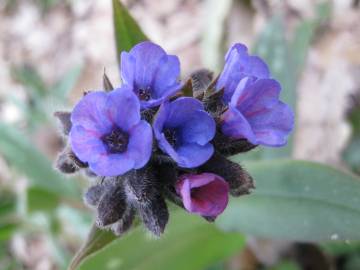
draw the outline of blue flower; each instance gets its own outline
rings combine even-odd
[[[288,135],[292,131],[294,123],[294,115],[290,107],[279,100],[279,96],[281,88],[280,84],[276,81],[270,78],[270,72],[265,62],[260,57],[248,55],[246,46],[240,44],[235,44],[229,50],[226,55],[224,68],[218,79],[216,86],[217,90],[224,89],[223,101],[228,105],[228,109],[221,115],[221,129],[223,134],[235,139],[246,139],[251,143],[255,145],[262,144],[262,145],[278,147],[286,144]]]
[[[279,100],[279,95],[281,88],[280,84],[276,81],[272,79],[259,79],[254,82],[247,77],[240,81],[230,101],[228,110],[221,115],[222,125],[222,132],[228,136],[237,139],[246,139],[251,143],[255,145],[262,144],[262,145],[278,147],[286,144],[288,135],[292,131],[294,123],[294,115],[290,107]]]
[[[81,99],[75,107],[71,115],[71,119],[72,127],[70,131],[70,143],[73,151],[78,158],[83,162],[88,163],[91,170],[98,175],[103,176],[115,176],[123,174],[132,169],[136,169],[141,168],[146,165],[150,157],[152,150],[152,130],[150,125],[145,121],[140,119],[140,104],[138,99],[134,93],[128,88],[124,86],[109,93],[101,91],[90,92]]]
[[[161,150],[169,155],[180,167],[191,168],[199,166],[206,162],[212,155],[214,151],[213,145],[208,141],[212,140],[215,134],[215,121],[208,113],[204,111],[202,103],[194,98],[187,97],[183,97],[171,102],[163,103],[156,116],[153,126],[156,139]]]
[[[266,78],[270,78],[270,73],[268,68],[266,64],[260,57],[254,56],[250,56],[247,51],[247,47],[243,44],[237,43],[232,46],[227,53],[225,57],[225,65],[223,70],[219,77],[219,78],[215,87],[219,90],[224,88],[224,101],[229,102],[237,86],[242,79],[246,77],[250,77],[252,81],[259,79]]]
[[[121,75],[123,84],[131,87],[141,101],[141,108],[144,109],[160,105],[165,100],[172,96],[179,91],[182,85],[178,80],[180,72],[180,65],[178,57],[173,55],[169,55],[159,46],[153,43],[147,41],[138,44],[131,49],[130,52],[121,52]]]

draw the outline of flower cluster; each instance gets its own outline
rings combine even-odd
[[[64,133],[68,138],[68,144],[57,160],[57,166],[63,173],[72,173],[82,170],[95,180],[84,196],[85,203],[97,211],[97,226],[109,228],[119,235],[129,229],[136,214],[140,217],[147,229],[159,236],[164,230],[169,217],[166,200],[173,202],[191,213],[199,215],[212,222],[227,207],[229,193],[234,196],[247,195],[254,186],[251,176],[239,165],[226,158],[231,155],[251,150],[258,145],[273,146],[277,147],[286,144],[287,138],[293,127],[293,114],[290,108],[279,100],[280,86],[276,80],[272,79],[267,65],[258,57],[249,55],[245,46],[240,44],[235,44],[226,55],[224,69],[216,80],[212,80],[212,73],[206,70],[201,70],[192,74],[184,84],[179,80],[180,64],[177,56],[169,55],[159,46],[150,42],[142,42],[129,51],[121,53],[121,86],[114,88],[104,73],[104,90],[86,92],[71,112],[59,112],[55,114],[61,121]]]

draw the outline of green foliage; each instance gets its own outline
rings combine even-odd
[[[76,65],[70,69],[61,79],[61,80],[57,81],[53,87],[48,91],[51,97],[51,98],[55,98],[58,103],[62,104],[66,104],[67,102],[67,98],[70,92],[74,87],[80,76],[83,69],[83,65]]]
[[[21,133],[12,126],[0,123],[0,152],[9,163],[13,167],[18,171],[26,175],[32,183],[30,185],[40,187],[47,191],[58,195],[65,198],[73,198],[79,196],[76,187],[72,182],[68,181],[53,169],[48,159],[36,149],[32,143],[27,139],[26,135]]]
[[[100,269],[124,269],[128,270],[135,269],[157,270],[162,269],[181,270],[185,269],[190,270],[201,270],[227,257],[242,248],[244,244],[244,239],[240,234],[224,233],[216,229],[213,225],[208,223],[198,216],[189,215],[181,210],[173,211],[166,233],[159,239],[154,239],[144,232],[143,228],[137,227],[124,236],[113,241],[105,247],[101,244],[102,238],[95,240],[100,243],[98,252],[87,257],[73,265],[70,269],[81,269],[85,270]],[[94,241],[91,241],[91,246],[95,246]]]
[[[93,225],[90,232],[86,242],[85,242],[83,246],[77,253],[73,259],[69,267],[69,270],[73,270],[77,268],[82,262],[84,260],[88,257],[95,254],[97,252],[116,239],[116,236],[110,231],[102,230],[98,229],[95,225]]]
[[[360,174],[360,135],[354,135],[352,139],[346,148],[343,154],[343,157],[345,161],[352,169],[352,170],[358,174]]]
[[[343,154],[343,157],[348,166],[356,173],[360,174],[360,154],[359,156],[360,150],[360,93],[359,93],[353,97],[353,105],[350,109],[348,115],[348,121],[351,126],[352,130],[352,137],[350,141]]]
[[[36,69],[31,66],[16,67],[12,69],[12,76],[25,87],[26,93],[25,101],[20,100],[11,95],[9,97],[9,101],[15,104],[22,112],[28,131],[34,131],[40,125],[52,125],[54,122],[53,114],[54,108],[54,104],[61,108],[67,105],[67,98],[69,93],[74,87],[81,73],[82,69],[82,65],[77,65],[71,69],[58,81],[53,86],[48,86],[44,81]]]
[[[82,67],[76,66],[63,76],[58,82],[51,86],[47,85],[36,69],[30,66],[12,68],[12,75],[25,89],[25,100],[16,99],[12,92],[7,96],[8,100],[18,107],[22,113],[22,117],[19,122],[11,125],[4,123],[0,123],[0,154],[10,166],[15,175],[22,174],[30,181],[25,192],[20,192],[10,203],[6,196],[0,195],[0,240],[8,241],[16,230],[25,235],[41,231],[48,240],[54,260],[61,270],[68,265],[69,255],[59,238],[62,234],[59,228],[59,223],[55,215],[57,207],[65,203],[81,203],[81,197],[76,183],[64,177],[55,171],[49,159],[41,153],[31,139],[37,132],[39,127],[53,128],[55,121],[53,117],[54,104],[63,108],[67,103],[67,96],[74,86],[80,74]],[[22,269],[13,259],[10,254],[0,252],[1,269]],[[16,181],[15,177],[10,184],[13,185]],[[10,212],[10,216],[3,213]],[[33,222],[38,221],[39,225]],[[5,244],[3,249],[7,249]]]
[[[225,25],[233,4],[234,0],[225,0],[221,1],[215,0],[208,0],[206,4],[205,11],[207,15],[208,19],[207,26],[204,30],[203,40],[202,44],[203,54],[203,60],[208,68],[214,71],[220,71],[221,65],[223,62],[224,57],[224,53],[226,50],[225,40],[225,36],[227,31]]]
[[[17,203],[15,194],[9,191],[4,190],[0,190],[0,241],[4,241],[8,240],[17,228],[18,226],[19,220],[18,216],[16,212],[16,207]]]
[[[282,261],[270,269],[271,270],[299,270],[301,269],[295,262],[284,260],[286,261]]]
[[[348,241],[344,242],[333,242],[323,243],[321,244],[322,250],[326,252],[328,254],[334,256],[341,256],[346,254],[355,253],[360,253],[360,242],[356,241],[355,242],[351,241]]]
[[[148,39],[142,31],[137,23],[123,5],[120,0],[113,0],[113,17],[115,33],[115,38],[117,53],[116,53],[118,61],[120,61],[120,55],[122,51],[128,51],[135,45],[140,42]]]
[[[276,160],[272,161],[247,162],[243,164],[255,180],[256,189],[252,195],[233,199],[225,211],[216,222],[224,230],[237,231],[242,233],[274,239],[284,239],[304,241],[354,240],[360,240],[360,206],[359,202],[360,186],[360,180],[355,176],[324,165],[305,161]]]
[[[29,187],[27,190],[27,204],[26,202],[27,208],[27,212],[30,212],[29,213],[38,211],[51,212],[57,207],[60,202],[60,197],[58,194],[56,195],[52,192],[47,191],[46,189],[35,187]]]

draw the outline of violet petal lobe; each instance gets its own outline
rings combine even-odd
[[[225,102],[229,102],[239,82],[245,77],[250,77],[254,80],[264,78],[270,78],[270,73],[269,69],[264,61],[260,57],[254,56],[249,55],[246,46],[242,44],[238,43],[232,46],[227,53],[225,57],[225,65],[223,70],[217,82],[216,87],[219,90],[225,87],[224,98]]]
[[[91,170],[95,172],[97,175],[106,176],[114,176],[121,175],[127,172],[133,168],[134,168],[134,160],[130,159],[127,154],[105,154],[100,158],[93,162],[89,162],[89,166]]]
[[[180,135],[182,140],[191,143],[196,143],[200,145],[204,145],[208,143],[215,135],[215,131],[216,127],[215,123],[212,118],[208,117],[208,114],[204,111],[196,110],[192,115],[183,125],[183,129],[181,129]]]
[[[184,144],[178,147],[176,150],[178,157],[177,163],[182,167],[187,168],[192,168],[197,167],[201,165],[211,158],[210,157],[214,154],[214,148],[212,144],[208,143],[203,145],[201,145],[194,143],[187,143],[189,144]]]
[[[135,161],[134,166],[135,169],[139,169],[146,165],[146,164],[150,158],[152,151],[152,129],[149,123],[143,120],[142,120],[130,130],[130,138],[128,147],[129,151],[129,156]]]
[[[112,124],[121,127],[125,131],[129,131],[130,128],[139,122],[141,117],[140,114],[140,105],[138,99],[131,91],[128,87],[124,86],[112,91],[108,95],[107,103],[108,117]]]
[[[182,85],[178,80],[180,73],[180,63],[177,56],[169,55],[159,46],[149,41],[139,43],[128,52],[122,52],[121,57],[121,75],[124,85],[131,87],[141,100],[141,107],[144,109],[160,105],[162,102],[178,92]]]
[[[107,100],[107,94],[102,91],[95,91],[89,93],[84,97],[80,100],[74,108],[71,114],[71,119],[72,125],[80,125],[89,130],[100,133],[105,133],[110,131],[112,124],[109,119],[103,115],[106,114],[107,108],[106,104]]]
[[[170,103],[172,104],[170,105],[172,106],[168,106],[168,114],[167,118],[166,123],[169,126],[173,126],[175,127],[186,123],[188,119],[190,119],[195,111],[204,111],[204,108],[202,103],[198,100],[194,98],[188,97],[181,97]]]
[[[210,142],[214,136],[216,127],[214,119],[208,113],[204,111],[201,103],[196,99],[188,97],[183,97],[170,102],[165,102],[160,108],[155,118],[153,126],[155,137],[161,150],[169,155],[180,167],[189,168],[197,167],[205,162],[212,156],[214,149]]]
[[[224,211],[228,203],[228,197],[229,187],[227,182],[221,177],[215,174],[209,173],[203,173],[201,174],[187,174],[180,176],[180,177],[176,184],[176,191],[181,196],[185,209],[191,213],[197,214],[203,216],[216,218],[219,215]]]
[[[85,129],[83,126],[77,125],[73,126],[69,134],[73,152],[74,152],[77,157],[82,161],[91,162],[92,160],[96,160],[102,155],[106,154],[106,149],[104,145],[100,139],[101,134],[95,131]]]

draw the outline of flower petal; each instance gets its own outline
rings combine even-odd
[[[149,123],[143,120],[135,126],[130,130],[130,137],[128,147],[128,154],[130,158],[134,161],[134,168],[137,169],[141,168],[146,165],[150,158],[152,151],[152,129]]]
[[[252,128],[246,118],[235,108],[231,106],[230,106],[228,110],[221,116],[223,122],[222,125],[222,132],[226,135],[233,138],[238,139],[244,138],[246,139],[251,143],[255,145],[258,144],[256,137],[253,131],[252,132]]]
[[[102,155],[99,159],[93,162],[89,162],[89,166],[91,170],[100,176],[116,176],[121,175],[125,173],[134,168],[134,161],[130,158],[129,157],[127,153],[125,152],[126,153],[118,154],[106,154]]]
[[[168,154],[174,161],[178,162],[179,160],[179,156],[175,149],[174,148],[167,140],[164,134],[165,133],[160,133],[160,135],[156,137],[158,142],[159,147],[163,152]]]
[[[173,147],[167,140],[163,131],[165,122],[167,120],[167,116],[170,108],[169,106],[169,102],[164,102],[161,106],[159,110],[156,115],[153,125],[154,134],[156,139],[158,143],[159,148],[164,152],[168,154],[174,161],[178,160],[178,155]]]
[[[111,121],[108,119],[106,111],[107,109],[107,93],[100,91],[95,91],[87,94],[77,103],[73,110],[71,114],[71,121],[73,126],[80,125],[87,129],[104,134],[108,133],[111,129],[112,125]]]
[[[166,92],[163,93],[163,96],[160,96],[157,98],[152,97],[152,98],[146,101],[147,100],[141,100],[141,106],[144,110],[145,109],[157,106],[161,104],[165,101],[169,99],[170,97],[174,95],[182,88],[182,84],[176,84],[172,86],[171,86],[166,89]]]
[[[140,103],[137,97],[130,88],[126,86],[122,86],[122,87],[114,90],[109,93],[106,105],[108,112],[108,117],[112,122],[115,125],[125,131],[129,130],[135,125],[139,123],[140,119]]]
[[[210,159],[214,152],[214,148],[212,144],[208,143],[202,146],[195,143],[189,143],[191,144],[186,144],[182,145],[175,149],[178,156],[178,158],[176,161],[180,167],[188,168],[192,168],[197,167],[203,164],[208,160]]]
[[[270,79],[260,79],[252,83],[247,83],[247,78],[244,78],[239,84],[232,97],[231,101],[231,105],[237,108],[246,118],[255,113],[265,108],[270,107],[277,103],[279,99],[279,95],[281,90],[281,86],[276,80]]]
[[[191,116],[182,126],[180,129],[180,134],[182,142],[192,143],[196,143],[200,145],[204,145],[208,143],[215,135],[216,125],[214,120],[207,112],[196,110]]]
[[[131,49],[129,53],[135,60],[135,71],[134,76],[135,80],[134,80],[136,88],[146,88],[152,84],[153,79],[156,74],[156,71],[161,60],[163,56],[166,56],[166,52],[159,46],[151,42],[143,42],[138,44]],[[129,76],[125,79],[130,79],[131,76]],[[125,59],[125,61],[129,59]]]
[[[280,100],[276,105],[266,110],[259,111],[247,118],[249,122],[256,137],[257,143],[259,144],[276,147],[285,145],[287,142],[287,138],[289,134],[293,128],[294,122],[294,115],[290,107],[282,102]]]
[[[228,203],[228,197],[229,187],[227,182],[221,177],[217,175],[209,173],[202,173],[204,174],[195,175],[189,174],[181,176],[179,180],[176,184],[177,193],[181,195],[185,209],[192,213],[198,214],[204,216],[215,217],[222,213],[226,207]]]
[[[76,156],[83,162],[87,162],[96,161],[102,155],[106,153],[106,149],[105,146],[101,140],[98,133],[90,130],[86,130],[83,126],[73,126],[70,132],[69,136],[71,147]]]
[[[219,90],[225,87],[224,99],[227,103],[229,101],[238,84],[240,80],[247,76],[257,78],[269,78],[270,74],[269,70],[265,62],[260,58],[256,56],[251,56],[248,54],[246,46],[238,43],[232,46],[227,53],[225,59],[225,65],[223,70],[217,82],[216,88]]]
[[[194,98],[188,97],[181,97],[169,103],[169,110],[166,122],[165,121],[165,126],[170,127],[176,127],[184,123],[189,119],[191,119],[192,116],[194,112],[199,110],[203,110],[203,104],[198,100]]]
[[[162,131],[167,120],[168,114],[169,114],[170,106],[168,101],[165,101],[160,107],[158,111],[155,116],[153,124],[154,133],[156,138],[159,139],[161,138]]]
[[[122,82],[127,85],[132,86],[134,85],[135,81],[135,68],[136,60],[134,57],[134,56],[127,52],[123,51],[121,54],[121,64],[120,62],[121,70],[121,74]]]
[[[180,74],[180,64],[179,60],[177,56],[170,55],[166,55],[162,57],[159,63],[155,74],[154,75],[153,86],[152,84],[154,98],[159,98],[164,96],[168,96],[173,94],[182,86],[178,82],[178,78]],[[173,93],[168,93],[170,89]]]

